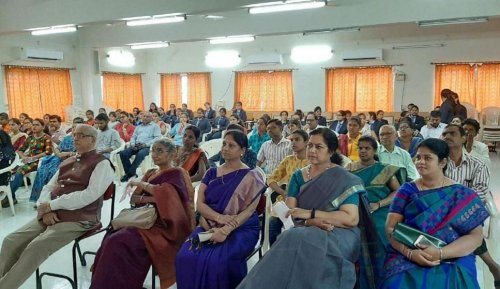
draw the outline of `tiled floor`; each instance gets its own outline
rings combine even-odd
[[[0,213],[0,242],[9,233],[35,217],[35,211],[33,208],[33,204],[26,201],[26,196],[20,194],[18,198],[20,199],[19,203],[16,207],[16,217],[12,216],[10,210],[2,210]],[[70,275],[72,274],[71,259],[71,244],[57,252],[46,261],[41,267],[42,271],[49,271]],[[496,216],[490,225],[492,228],[491,235],[487,240],[488,246],[491,254],[496,261],[500,263],[500,248],[496,242],[500,242],[500,218]],[[491,153],[492,162],[491,175],[491,187],[495,197],[496,204],[500,209],[500,173],[500,156],[496,154]],[[493,279],[487,268],[478,257],[477,261],[478,275],[478,279],[482,289],[493,289]],[[89,267],[92,262],[92,256],[89,256],[89,266],[85,267],[78,266],[78,274],[79,288],[85,289],[89,287],[91,275],[89,271]],[[49,277],[44,277],[43,282],[43,288],[48,289],[71,289],[70,284],[66,281]],[[96,250],[99,246],[102,237],[94,237],[82,242],[82,250]],[[110,203],[104,205],[102,216],[104,225],[109,221]],[[35,289],[35,279],[33,275],[21,288],[24,289]],[[115,204],[116,212],[127,206],[127,201]],[[151,275],[147,276],[144,287],[151,288]],[[120,186],[118,189],[117,201],[121,196],[124,186]],[[256,256],[249,261],[249,269],[256,263]],[[159,288],[159,279],[157,281],[157,288]]]

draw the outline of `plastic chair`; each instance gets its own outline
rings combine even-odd
[[[86,262],[85,257],[86,254],[96,254],[93,252],[85,252],[82,254],[80,247],[80,241],[86,239],[95,235],[106,231],[109,229],[110,225],[103,229],[103,226],[101,222],[99,222],[91,229],[82,234],[81,236],[75,239],[72,251],[73,278],[65,275],[48,272],[44,272],[40,273],[40,269],[37,267],[36,274],[36,289],[42,289],[42,278],[45,276],[49,276],[57,278],[61,278],[67,280],[71,285],[73,289],[78,289],[77,268],[77,263],[76,254],[78,253],[79,260],[82,266],[86,266]],[[116,187],[115,183],[111,183],[107,189],[103,196],[104,201],[111,200],[111,211],[110,224],[114,217],[114,210]]]
[[[11,211],[13,216],[15,216],[15,210],[14,205],[12,192],[10,186],[10,181],[7,185],[1,186],[0,187],[0,191],[2,191],[6,193],[10,206]],[[18,166],[20,162],[20,158],[18,154],[17,155],[16,153],[15,158],[9,166],[0,170],[0,174],[7,173],[11,171]],[[3,209],[1,205],[0,207],[0,211]]]
[[[200,145],[200,148],[204,150],[207,153],[208,157],[209,158],[216,154],[221,150],[223,140],[222,138],[220,139],[215,139],[205,142]]]
[[[124,150],[126,146],[126,142],[124,140],[120,139],[120,147],[116,149],[110,153],[110,161],[111,161],[115,168],[115,179],[119,180],[124,173],[124,170],[122,164],[120,160],[119,153]]]

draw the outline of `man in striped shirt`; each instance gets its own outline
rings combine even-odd
[[[461,126],[451,124],[446,126],[442,134],[442,138],[448,145],[450,150],[450,154],[445,172],[445,176],[455,181],[476,191],[483,202],[485,202],[486,198],[491,197],[491,193],[489,187],[490,175],[489,170],[485,163],[478,158],[471,155],[465,150],[464,145],[466,140],[465,131]],[[495,280],[495,285],[500,285],[500,265],[495,262],[489,253],[486,244],[483,238],[483,244],[473,252],[474,254],[480,256],[487,265]]]
[[[263,143],[258,153],[257,158],[257,165],[261,167],[265,164],[264,170],[268,174],[272,173],[283,159],[287,156],[293,154],[291,147],[291,141],[283,137],[282,134],[283,125],[281,121],[277,119],[273,119],[268,122],[267,127],[267,131],[271,139]]]

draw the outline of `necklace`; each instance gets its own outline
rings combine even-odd
[[[439,187],[434,187],[432,188],[425,185],[423,179],[421,179],[421,190],[424,190],[424,188],[426,189],[430,189],[428,190],[437,188]],[[445,182],[446,178],[444,176],[442,181],[441,184],[440,188],[441,187],[444,187]]]
[[[311,165],[307,166],[306,171],[308,181],[309,180],[311,179],[310,174]],[[325,171],[333,167],[333,166],[331,163],[329,166],[324,169],[324,171]]]

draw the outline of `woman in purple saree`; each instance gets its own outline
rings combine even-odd
[[[220,167],[208,170],[203,179],[198,194],[197,209],[201,215],[200,224],[192,233],[177,254],[176,265],[177,289],[231,289],[237,286],[247,273],[246,258],[253,250],[259,238],[259,221],[255,210],[265,185],[259,173],[248,168],[240,159],[248,147],[248,140],[242,132],[234,130],[226,133],[221,151],[226,162]],[[198,234],[206,231],[213,233],[210,240],[201,243]]]

